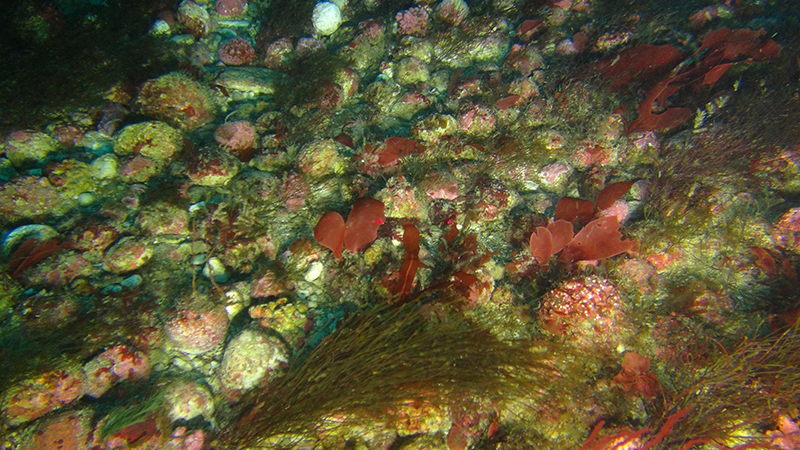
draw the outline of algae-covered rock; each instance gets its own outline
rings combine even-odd
[[[114,146],[114,152],[119,156],[139,155],[147,158],[161,165],[165,165],[172,161],[183,145],[182,136],[179,131],[165,123],[156,121],[150,121],[129,125],[122,129],[115,139]]]
[[[91,170],[87,164],[74,160],[65,160],[57,164],[53,165],[47,177],[36,177],[32,176],[22,177],[0,187],[0,222],[17,220],[21,218],[32,219],[47,217],[58,217],[77,207],[80,194],[95,190],[95,183],[91,175]]]
[[[434,58],[444,66],[452,69],[468,67],[472,64],[499,61],[508,51],[510,44],[509,34],[511,30],[510,26],[504,19],[495,19],[484,18],[473,22],[468,26],[458,32],[442,33],[436,36],[436,44],[434,48]]]
[[[228,151],[217,147],[211,147],[200,149],[193,157],[186,172],[186,174],[192,184],[200,186],[220,186],[225,184],[238,174],[241,164],[239,160]]]
[[[180,420],[188,421],[196,417],[201,416],[206,420],[213,420],[215,407],[212,395],[208,388],[204,384],[194,381],[180,380],[176,380],[164,387],[163,392],[165,402],[169,409],[168,418],[173,422]]]
[[[416,189],[402,176],[398,176],[390,179],[387,183],[387,187],[379,192],[376,197],[386,205],[386,217],[397,218],[418,218],[425,217],[428,212],[428,200],[427,196],[423,195]]]
[[[271,372],[277,370],[282,363],[287,363],[288,359],[283,344],[277,339],[255,330],[246,329],[231,340],[226,349],[218,373],[224,395],[230,399],[236,399],[244,392],[252,389],[262,384]]]
[[[429,144],[437,142],[444,136],[452,136],[458,133],[459,127],[458,123],[453,116],[444,114],[433,114],[413,123],[411,131],[413,138]]]
[[[209,88],[192,79],[183,73],[172,72],[146,82],[135,102],[143,113],[181,129],[192,130],[213,121],[219,107],[216,93]]]
[[[17,426],[35,419],[60,408],[79,398],[84,394],[85,384],[85,378],[79,367],[69,366],[63,368],[36,375],[13,385],[6,391],[0,402],[0,419],[12,426]]]
[[[117,177],[120,163],[119,159],[114,154],[104,154],[94,160],[90,167],[93,178],[102,182],[111,181]]]
[[[131,236],[122,239],[109,249],[106,254],[103,263],[104,270],[114,273],[120,274],[130,272],[141,267],[149,261],[153,254],[152,245],[146,240]]]
[[[124,159],[118,172],[126,182],[145,182],[162,171],[175,157],[182,148],[183,144],[182,136],[179,131],[163,122],[152,121],[125,126],[115,139],[114,148],[115,153]]]
[[[228,331],[229,323],[228,316],[223,308],[208,308],[193,307],[179,311],[166,325],[164,329],[171,345],[177,351],[191,355],[203,354],[214,350],[224,339]]]
[[[57,142],[53,137],[41,132],[32,132],[16,131],[9,134],[6,138],[3,147],[7,157],[15,166],[19,167],[28,164],[36,163],[57,149]]]
[[[341,155],[339,150],[342,145],[331,139],[326,139],[313,142],[303,147],[298,156],[298,163],[301,170],[311,179],[319,179],[333,175],[340,175],[344,174],[348,166],[348,159]]]
[[[430,72],[427,64],[415,57],[407,57],[400,60],[397,64],[395,71],[396,82],[405,85],[428,82],[430,78]]]
[[[223,71],[217,72],[213,69],[210,70],[216,75],[216,83],[227,91],[231,98],[236,101],[252,97],[273,95],[279,87],[281,83],[285,82],[286,78],[283,74],[266,68],[250,67],[225,67]]]

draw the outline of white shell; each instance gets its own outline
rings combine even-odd
[[[92,177],[98,180],[111,180],[117,177],[117,174],[119,165],[119,161],[115,155],[111,154],[103,154],[92,162],[90,168]]]
[[[223,283],[227,281],[228,277],[224,263],[219,259],[215,257],[210,257],[206,263],[203,269],[203,273],[206,277],[210,278],[213,276],[214,281]]]
[[[35,224],[19,226],[11,231],[3,237],[2,244],[4,254],[8,255],[12,252],[24,241],[30,238],[36,238],[42,243],[60,235],[53,227],[45,225]]]
[[[309,267],[304,276],[305,281],[312,282],[318,279],[321,275],[323,271],[324,267],[322,263],[317,261],[309,265]]]
[[[342,23],[342,17],[340,8],[335,3],[326,1],[316,3],[312,13],[312,19],[313,25],[317,33],[321,35],[329,35],[334,33]]]

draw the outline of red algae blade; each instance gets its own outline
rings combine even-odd
[[[609,208],[627,192],[633,184],[633,182],[627,181],[621,182],[613,183],[605,187],[598,195],[595,204],[599,210],[603,210]]]
[[[413,289],[415,276],[419,268],[427,267],[419,261],[419,252],[420,248],[419,243],[420,236],[417,228],[413,223],[407,222],[403,226],[404,231],[403,238],[403,245],[405,252],[404,258],[401,265],[400,276],[401,281],[394,291],[395,294],[400,294],[404,296],[410,294]]]
[[[605,78],[613,80],[611,86],[613,90],[618,90],[634,81],[640,81],[652,78],[669,71],[681,61],[686,58],[687,54],[671,45],[659,45],[642,44],[625,50],[618,55],[606,58],[598,62],[595,66],[595,70]]]
[[[547,225],[547,228],[552,236],[552,242],[551,255],[559,252],[571,242],[574,236],[573,226],[570,222],[562,220],[557,220]]]
[[[670,86],[671,80],[667,80],[659,83],[650,89],[647,96],[638,107],[639,117],[633,121],[627,131],[630,134],[637,131],[653,131],[673,128],[680,125],[689,119],[692,115],[692,110],[678,107],[670,108],[658,114],[652,112],[655,99],[664,100],[678,90],[674,86]]]
[[[406,253],[414,255],[414,257],[418,257],[419,252],[420,248],[419,244],[420,236],[419,232],[416,226],[410,222],[406,222],[403,226],[404,231],[403,240],[403,246]]]
[[[323,246],[332,250],[336,259],[341,259],[345,236],[345,222],[341,215],[336,212],[332,211],[325,214],[319,221],[314,230],[314,238]]]
[[[605,259],[629,251],[635,251],[638,245],[638,241],[621,241],[622,234],[618,231],[620,224],[616,217],[611,216],[597,219],[586,225],[565,248],[561,259],[570,262]]]
[[[348,217],[345,227],[344,238],[344,247],[351,252],[355,253],[368,247],[377,237],[377,231],[380,225],[385,221],[384,208],[384,204],[379,200],[368,198],[357,200]]]
[[[530,237],[530,249],[533,256],[539,264],[546,264],[553,252],[552,253],[553,244],[553,239],[549,230],[544,227],[537,227]]]
[[[594,204],[587,200],[569,197],[563,197],[557,202],[554,215],[554,220],[564,220],[568,222],[573,222],[576,218],[581,222],[586,222],[591,219],[594,213]]]
[[[381,167],[387,167],[393,165],[399,159],[417,152],[424,150],[425,148],[416,141],[399,137],[390,137],[385,140],[385,145],[383,149],[378,152],[378,165]]]

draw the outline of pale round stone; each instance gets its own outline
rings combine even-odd
[[[304,276],[305,281],[312,282],[318,279],[321,275],[324,267],[322,263],[317,261],[309,265],[309,267]]]
[[[213,280],[220,283],[225,283],[228,279],[228,277],[224,263],[220,259],[216,257],[210,257],[206,263],[203,269],[203,273],[206,277],[210,279],[213,277]]]

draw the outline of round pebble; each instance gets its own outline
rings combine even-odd
[[[85,192],[78,195],[78,204],[81,206],[89,206],[95,203],[98,199],[97,195],[91,192]]]

